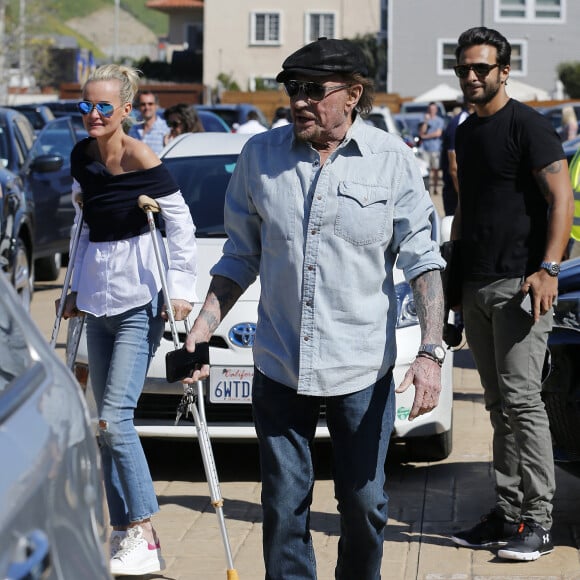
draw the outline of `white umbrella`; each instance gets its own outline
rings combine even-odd
[[[520,101],[537,101],[550,100],[551,98],[550,94],[544,90],[513,79],[509,78],[506,84],[506,91],[509,96]]]
[[[463,95],[461,91],[458,87],[453,87],[444,83],[442,83],[413,99],[416,102],[445,101],[454,101]]]

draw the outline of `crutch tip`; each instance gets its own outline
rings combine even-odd
[[[239,580],[239,577],[236,570],[232,569],[228,569],[227,572],[227,580]]]

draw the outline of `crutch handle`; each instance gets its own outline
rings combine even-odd
[[[154,213],[159,213],[161,210],[159,205],[157,201],[150,197],[144,194],[143,194],[138,197],[138,204],[141,209],[145,212],[150,211]]]

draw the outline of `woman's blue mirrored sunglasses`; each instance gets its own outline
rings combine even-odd
[[[108,118],[112,116],[115,110],[115,108],[113,104],[106,102],[101,102],[93,103],[87,100],[83,100],[78,103],[78,108],[82,115],[87,115],[91,113],[95,108],[98,113],[104,117]]]

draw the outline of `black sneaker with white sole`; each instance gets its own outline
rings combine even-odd
[[[498,557],[504,559],[523,561],[533,561],[553,551],[553,545],[550,531],[533,521],[524,521],[520,523],[516,534],[498,552]]]
[[[458,532],[451,537],[452,541],[457,545],[472,548],[486,548],[503,546],[517,533],[518,527],[518,523],[508,521],[500,514],[496,510],[492,510],[490,513],[482,517],[480,522],[470,529]]]

